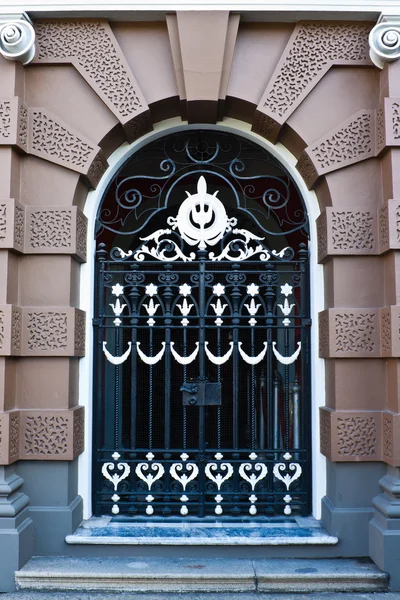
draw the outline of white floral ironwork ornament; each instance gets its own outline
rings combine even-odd
[[[212,195],[207,192],[207,184],[203,175],[198,179],[197,189],[197,193],[193,195],[186,191],[188,197],[181,205],[178,212],[177,217],[169,217],[166,222],[172,226],[173,230],[178,229],[181,236],[190,246],[197,246],[201,249],[205,249],[207,245],[213,246],[219,242],[227,231],[231,231],[232,227],[238,223],[236,217],[228,218],[225,208],[221,201],[216,197],[218,190]]]

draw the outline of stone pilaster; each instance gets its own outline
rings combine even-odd
[[[23,566],[33,553],[33,522],[29,516],[27,507],[29,499],[21,490],[23,479],[16,474],[13,467],[0,466],[0,554],[1,558],[0,565],[0,592],[14,591],[14,572]]]

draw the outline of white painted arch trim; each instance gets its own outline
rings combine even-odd
[[[86,356],[80,360],[79,397],[79,404],[85,407],[85,449],[78,459],[78,493],[83,497],[84,519],[92,517],[91,495],[92,447],[92,406],[93,384],[92,376],[93,352],[93,340],[92,323],[94,300],[94,258],[95,250],[94,235],[95,221],[99,205],[108,184],[117,171],[130,156],[148,143],[169,133],[190,129],[213,129],[239,134],[255,142],[266,149],[284,165],[297,184],[307,207],[310,226],[310,274],[311,296],[311,316],[313,324],[311,331],[312,357],[312,380],[311,384],[312,402],[312,477],[313,484],[312,495],[313,516],[319,520],[321,516],[321,500],[326,492],[326,460],[319,450],[319,407],[325,405],[325,375],[324,360],[318,357],[318,313],[324,309],[323,282],[323,267],[317,263],[317,243],[316,220],[320,213],[317,198],[313,191],[309,191],[295,167],[297,160],[281,143],[274,145],[258,135],[250,131],[250,125],[237,120],[228,118],[216,125],[189,125],[177,118],[156,124],[155,129],[131,144],[125,143],[108,158],[109,167],[103,176],[96,190],[89,192],[85,206],[84,212],[88,219],[88,261],[80,267],[80,308],[86,312]]]

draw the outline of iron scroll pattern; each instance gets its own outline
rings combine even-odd
[[[308,236],[308,223],[307,214],[297,187],[283,166],[270,154],[249,140],[229,133],[206,130],[178,133],[163,137],[147,145],[133,156],[120,170],[109,185],[97,219],[96,236],[99,242],[109,239],[107,232],[130,238],[140,233],[160,213],[167,210],[182,185],[190,191],[190,180],[193,175],[193,184],[198,178],[198,172],[208,175],[215,187],[224,190],[225,200],[252,218],[263,233],[273,237],[289,236],[297,232]]]
[[[94,324],[96,354],[94,399],[96,404],[94,502],[96,515],[111,514],[120,519],[208,518],[227,519],[261,519],[310,513],[309,350],[308,250],[305,243],[297,244],[296,252],[288,243],[290,234],[274,238],[249,210],[243,210],[218,187],[220,176],[203,169],[189,174],[187,199],[170,197],[167,211],[153,207],[151,218],[142,215],[142,225],[131,234],[127,245],[121,235],[109,252],[104,241],[98,244],[96,267],[97,297]]]

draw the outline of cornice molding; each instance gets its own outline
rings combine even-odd
[[[5,59],[20,61],[25,65],[30,63],[33,59],[35,55],[35,32],[30,19],[25,12],[16,12],[10,13],[0,13],[0,53]]]
[[[382,13],[377,23],[370,33],[369,37],[370,53],[370,57],[372,61],[377,67],[382,69],[386,62],[391,62],[400,58],[400,15],[386,14]]]
[[[124,21],[159,20],[165,18],[165,13],[180,10],[229,10],[243,13],[241,20],[274,22],[281,21],[296,22],[300,19],[324,19],[376,21],[381,13],[393,14],[393,1],[365,0],[335,0],[309,0],[305,2],[301,0],[252,0],[249,4],[242,0],[220,0],[216,2],[212,0],[205,0],[201,2],[194,0],[159,0],[151,3],[141,0],[133,4],[131,0],[119,0],[115,2],[108,0],[26,0],[20,3],[16,0],[4,0],[2,8],[3,13],[21,11],[28,11],[32,18],[75,17],[81,18],[90,17]]]

